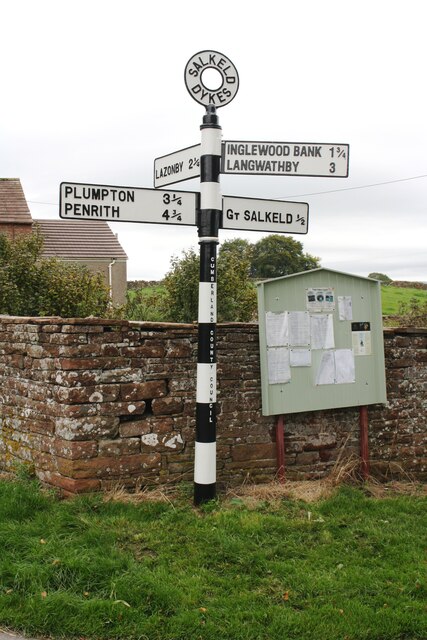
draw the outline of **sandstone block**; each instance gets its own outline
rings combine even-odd
[[[82,493],[96,491],[100,490],[100,481],[96,479],[76,479],[62,476],[61,474],[49,471],[37,471],[36,473],[41,482],[48,484],[63,490],[68,494]]]
[[[304,451],[316,451],[324,449],[328,449],[336,447],[337,443],[336,434],[334,433],[320,433],[317,435],[312,435],[308,437],[304,445]]]
[[[126,402],[117,402],[103,403],[100,407],[100,415],[110,415],[124,417],[135,415],[141,415],[145,413],[146,403],[143,401],[130,401]]]
[[[271,443],[255,443],[253,444],[239,444],[232,448],[232,457],[234,461],[246,461],[263,460],[276,459],[276,451],[275,444]]]
[[[179,341],[167,341],[166,348],[166,357],[175,358],[183,358],[192,356],[192,343],[188,340]]]
[[[148,421],[144,419],[134,420],[127,422],[127,421],[120,424],[119,431],[119,435],[123,438],[127,438],[135,436],[139,436],[147,434],[151,432],[151,425]]]
[[[115,417],[105,416],[95,416],[93,417],[82,417],[81,419],[71,418],[56,418],[55,425],[55,432],[57,436],[66,440],[92,440],[100,438],[113,438],[118,434],[119,426],[119,419]]]
[[[72,460],[77,459],[84,458],[84,459],[96,457],[98,454],[98,441],[72,441],[50,437],[50,438],[45,437],[41,442],[41,449],[54,455]]]
[[[182,413],[183,407],[183,402],[181,398],[167,397],[162,399],[157,398],[152,401],[152,409],[154,415],[168,415]]]
[[[112,440],[108,439],[99,441],[99,456],[121,456],[131,454],[140,453],[141,447],[141,442],[140,438],[132,437],[134,438],[117,438]]]
[[[139,383],[123,384],[121,387],[120,393],[122,400],[126,401],[137,400],[145,400],[165,396],[167,391],[166,386],[166,382],[163,380],[154,380]]]
[[[58,458],[58,471],[63,474],[75,479],[86,478],[99,478],[122,477],[138,473],[143,473],[148,470],[160,468],[161,462],[161,457],[159,453],[146,453],[139,454],[116,456],[102,456],[88,460],[77,460],[71,461]]]

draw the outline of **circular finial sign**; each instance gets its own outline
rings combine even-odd
[[[239,79],[237,70],[233,63],[224,55],[218,52],[209,50],[205,50],[198,53],[191,57],[185,68],[185,84],[191,96],[199,103],[205,106],[212,105],[218,108],[224,106],[233,100],[238,90],[239,84]]]

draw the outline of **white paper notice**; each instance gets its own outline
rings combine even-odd
[[[268,347],[285,346],[289,344],[288,329],[288,316],[287,312],[276,313],[272,312],[266,312],[266,339]]]
[[[267,352],[268,374],[269,384],[289,383],[291,378],[289,348],[277,348],[275,349],[268,349]]]
[[[339,320],[344,322],[345,320],[350,321],[353,319],[352,312],[352,300],[351,296],[338,296],[338,300]]]
[[[336,380],[336,384],[349,383],[355,383],[355,364],[353,351],[350,349],[337,349],[335,352],[335,360]]]
[[[352,349],[338,349],[324,352],[316,376],[316,385],[355,383],[355,368],[354,355]]]
[[[311,336],[311,349],[331,349],[335,347],[334,338],[333,318],[332,314],[318,314],[310,316]]]
[[[312,362],[311,355],[311,349],[301,349],[290,348],[290,367],[310,367]]]
[[[292,346],[310,346],[310,318],[308,312],[300,311],[294,311],[292,312],[288,312],[289,332],[289,344]]]
[[[317,372],[315,385],[335,384],[335,360],[333,351],[327,351],[322,354],[321,361]]]

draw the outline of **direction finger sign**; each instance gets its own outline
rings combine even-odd
[[[307,203],[263,199],[243,198],[223,196],[223,205],[222,228],[256,231],[263,231],[275,233],[304,234],[308,233],[308,215],[309,207]]]
[[[196,225],[196,211],[198,206],[199,194],[195,192],[171,191],[143,188],[63,182],[60,186],[60,217],[65,219],[84,220],[96,219],[100,220],[124,222],[140,222],[160,224]]]

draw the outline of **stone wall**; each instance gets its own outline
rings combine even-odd
[[[59,487],[64,494],[105,489],[117,484],[131,488],[140,485],[192,480],[193,464],[197,330],[195,325],[135,323],[94,319],[0,318],[0,465],[4,470],[22,463],[31,465],[42,482]],[[218,324],[218,427],[217,450],[218,484],[238,484],[249,478],[255,482],[269,481],[276,477],[275,418],[261,416],[258,330],[257,324]],[[369,407],[371,466],[373,472],[387,476],[400,470],[420,480],[427,479],[426,389],[427,385],[427,330],[385,330],[388,405]],[[358,408],[285,415],[285,452],[286,476],[291,479],[320,477],[328,473],[340,455],[358,454]]]

